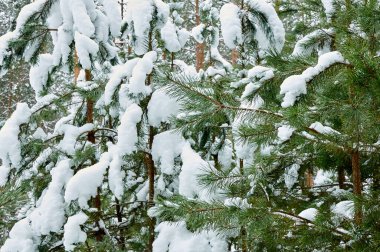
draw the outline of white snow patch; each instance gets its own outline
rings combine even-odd
[[[340,52],[334,51],[321,55],[318,60],[318,64],[314,67],[310,67],[304,71],[301,75],[294,75],[289,77],[285,79],[281,85],[281,89],[280,94],[285,95],[282,104],[283,109],[294,105],[295,102],[300,95],[307,93],[307,83],[311,81],[315,77],[324,71],[328,68],[335,64],[340,63],[344,64],[346,62]]]
[[[311,208],[304,210],[297,215],[300,216],[302,218],[306,219],[310,221],[314,221],[317,214],[318,214],[318,210],[314,208]]]
[[[171,175],[175,173],[174,159],[182,153],[183,148],[185,144],[185,140],[183,138],[178,132],[172,131],[166,131],[155,136],[153,141],[152,152],[153,159],[156,164],[160,164],[159,166],[162,173],[166,174]]]
[[[171,97],[162,89],[158,89],[153,93],[148,105],[148,120],[149,124],[155,127],[159,127],[162,122],[168,122],[171,116],[174,116],[178,114],[180,108],[179,104],[175,99]]]
[[[77,214],[69,217],[67,222],[64,227],[64,232],[63,243],[66,251],[72,251],[76,248],[74,244],[79,243],[83,243],[85,242],[87,238],[87,234],[81,230],[80,224],[81,225],[82,225],[87,221],[88,217],[87,215],[82,212],[80,212]]]
[[[0,158],[2,162],[2,166],[0,166],[0,186],[3,186],[7,181],[9,173],[12,168],[18,168],[22,160],[21,153],[21,145],[19,139],[20,129],[20,125],[24,124],[28,122],[31,115],[31,111],[26,103],[18,103],[16,109],[0,130]]]
[[[226,3],[220,10],[220,19],[222,35],[226,46],[232,49],[236,48],[236,46],[242,44],[243,40],[241,23],[240,16],[240,11],[239,7],[232,3]]]
[[[227,242],[214,231],[203,231],[200,233],[192,233],[187,230],[185,222],[179,222],[173,223],[167,222],[163,222],[158,225],[155,230],[159,234],[153,244],[153,251],[156,252],[179,251],[184,252],[219,252],[228,250]]]
[[[300,169],[300,165],[298,164],[293,164],[285,169],[285,183],[288,189],[290,190],[294,185],[297,182],[298,178],[298,170]]]

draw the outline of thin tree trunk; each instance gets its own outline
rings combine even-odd
[[[241,251],[244,252],[248,252],[247,239],[247,233],[245,228],[243,226],[241,230],[241,231],[242,249]]]
[[[248,252],[247,239],[247,232],[244,226],[242,226],[241,229],[241,234],[242,250],[240,251],[244,252]],[[243,159],[239,159],[239,167],[241,175],[245,174],[244,173],[244,161]]]
[[[119,226],[122,222],[122,209],[119,201],[116,197],[115,201],[116,205],[116,213]],[[123,231],[122,227],[121,229],[120,227],[119,232],[120,237],[118,241],[121,249],[124,250],[125,248],[125,241]]]
[[[308,188],[312,188],[314,185],[313,174],[313,170],[310,168],[308,168],[305,173],[305,187]]]
[[[203,68],[204,64],[204,43],[197,43],[196,46],[196,70],[198,71]],[[195,0],[195,5],[196,21],[196,25],[198,25],[200,24],[200,20],[199,1],[201,0]]]
[[[354,150],[351,154],[352,168],[352,169],[353,191],[355,196],[360,197],[362,194],[362,184],[361,177],[360,158],[360,154],[358,150]],[[362,210],[360,204],[355,206],[355,213],[354,220],[355,218],[355,223],[359,225],[362,223],[363,213],[362,215]]]
[[[277,13],[278,14],[280,10],[281,2],[281,0],[276,0],[275,3],[275,10]]]
[[[238,61],[239,53],[237,49],[235,47],[233,50],[232,48],[231,55],[231,59],[232,65],[236,65]]]
[[[174,65],[175,55],[173,51],[171,54],[171,68],[172,72],[174,69]]]
[[[345,174],[343,166],[339,166],[338,169],[338,180],[339,188],[341,189],[345,189]]]
[[[12,113],[12,109],[13,95],[13,82],[12,78],[9,79],[11,79],[10,84],[9,92],[10,91],[8,98],[8,117],[10,117]],[[14,74],[12,72],[11,76]]]
[[[121,17],[123,21],[124,18],[124,0],[122,0],[120,1],[121,7]]]
[[[98,229],[95,233],[95,237],[97,241],[102,241],[105,234],[104,230],[103,229],[100,224],[101,217],[102,213],[101,212],[101,205],[100,190],[98,187],[97,194],[93,200],[93,204],[94,206],[98,211],[95,218],[96,225]],[[87,102],[86,111],[86,123],[93,123],[93,115],[94,103],[91,99],[87,99],[86,104]],[[74,59],[74,82],[77,83],[79,75],[81,70],[79,66],[79,61],[78,56],[76,51],[75,50]],[[87,141],[91,142],[93,145],[95,142],[95,135],[94,131],[90,131],[87,135]],[[90,70],[85,70],[85,81],[90,81],[92,77],[91,78],[91,74]],[[95,163],[94,159],[91,163]]]
[[[155,134],[154,127],[150,125],[149,130],[149,136],[148,143],[149,153],[145,154],[145,162],[147,170],[148,180],[149,185],[148,194],[148,208],[153,207],[154,205],[154,200],[155,190],[154,186],[155,176],[155,167],[152,155],[151,153],[152,149],[153,141]],[[151,252],[153,251],[153,244],[155,237],[155,226],[156,222],[155,218],[149,218],[149,237],[148,246],[146,251]],[[149,34],[149,51],[153,51],[153,31],[151,30]],[[147,78],[146,85],[151,85],[152,79],[151,73]]]

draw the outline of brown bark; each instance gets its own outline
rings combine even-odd
[[[361,177],[360,158],[360,154],[358,150],[354,150],[351,154],[352,170],[353,190],[354,195],[358,197],[362,196],[362,184]],[[355,214],[354,219],[356,224],[361,225],[363,216],[362,212],[361,207],[360,205],[355,205]]]
[[[205,48],[204,43],[197,43],[196,46],[196,70],[198,71],[203,68],[204,64],[205,53],[204,52]],[[200,0],[195,0],[196,25],[199,25],[200,23],[199,3]]]
[[[175,55],[173,51],[171,54],[171,68],[172,72],[174,69],[174,65]]]
[[[339,188],[341,189],[345,189],[345,174],[343,166],[339,166],[338,169],[338,180]]]
[[[308,188],[312,188],[314,185],[313,174],[313,170],[310,168],[308,168],[305,173],[305,187]]]
[[[115,201],[116,205],[116,213],[119,226],[122,222],[122,209],[119,201],[116,197]],[[120,237],[118,241],[118,242],[121,249],[124,249],[125,247],[125,241],[123,231],[122,227],[121,229],[120,227],[119,232]]]
[[[102,241],[105,234],[105,232],[103,228],[101,227],[100,222],[102,214],[101,209],[101,203],[100,192],[100,188],[98,188],[97,193],[97,194],[93,200],[94,207],[97,209],[96,215],[95,217],[97,229],[95,232],[95,239],[98,241]]]
[[[146,154],[145,157],[145,163],[147,168],[149,184],[148,195],[148,205],[147,203],[148,208],[153,207],[154,205],[154,194],[155,192],[154,187],[155,171],[154,162],[151,154]],[[155,239],[155,231],[154,233],[156,221],[155,218],[150,218],[150,216],[148,221],[149,231],[149,237],[148,246],[146,250],[146,251],[151,252],[153,251],[153,243]]]
[[[281,4],[281,0],[276,0],[275,3],[275,10],[277,13],[278,15],[280,8]]]
[[[243,159],[239,159],[239,165],[240,173],[243,174],[244,174],[244,168],[243,170],[244,164],[244,160]]]
[[[242,250],[240,251],[244,252],[248,252],[247,239],[247,233],[245,228],[243,227],[242,226],[241,232],[242,248]]]
[[[238,60],[239,54],[238,50],[235,48],[236,49],[232,49],[231,54],[231,59],[232,65],[236,65]]]
[[[147,153],[146,155],[145,153],[145,162],[147,169],[149,185],[148,194],[148,208],[153,207],[154,205],[154,198],[155,190],[154,186],[155,174],[155,168],[153,159],[151,154]],[[155,238],[155,234],[154,231],[156,222],[155,218],[150,218],[149,216],[149,241],[147,250],[148,252],[152,252],[153,250],[153,243]],[[153,141],[154,137],[154,128],[150,125],[149,132],[149,150],[152,150]]]
[[[123,21],[124,18],[124,0],[122,0],[120,1],[121,9],[121,17]]]
[[[12,109],[13,95],[13,81],[10,81],[10,86],[8,100],[8,117],[10,117],[12,113]]]
[[[101,210],[101,206],[100,189],[98,188],[96,197],[94,198],[93,199],[93,203],[94,207],[98,210],[95,217],[96,221],[96,225],[98,229],[95,233],[95,237],[97,241],[102,241],[105,234],[105,232],[102,227],[101,229],[100,223],[101,215],[102,215]],[[86,116],[86,123],[93,123],[93,115],[94,103],[91,99],[87,99]],[[76,84],[81,70],[79,66],[79,61],[78,56],[76,51],[75,50],[74,59],[74,81]],[[90,131],[87,136],[87,140],[92,143],[94,144],[95,142],[95,135],[94,131]],[[90,70],[85,70],[85,79],[86,81],[90,81],[92,77],[91,78],[91,74]],[[95,163],[94,159],[91,163]]]
[[[79,61],[76,49],[75,51],[74,56],[74,83],[77,83],[77,80],[81,70],[79,66]]]
[[[154,206],[154,198],[155,190],[154,186],[155,176],[155,168],[153,158],[151,154],[152,147],[155,134],[153,126],[149,126],[149,136],[148,143],[149,153],[145,154],[145,163],[147,170],[148,180],[149,184],[148,195],[148,203],[147,207],[149,208],[153,206]],[[155,226],[156,222],[155,218],[150,218],[149,216],[149,237],[148,246],[146,250],[148,252],[152,252],[153,250],[153,243],[155,239]],[[153,50],[153,43],[152,45],[153,37],[153,31],[151,30],[149,34],[149,51]],[[151,85],[152,79],[152,74],[148,75],[146,85]]]

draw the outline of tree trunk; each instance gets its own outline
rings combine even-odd
[[[119,226],[122,222],[122,209],[119,201],[116,197],[115,201],[116,205],[116,213]],[[119,227],[119,233],[120,237],[118,241],[119,243],[120,248],[123,250],[125,249],[125,241],[123,231],[123,229]]]
[[[98,188],[96,197],[93,199],[93,203],[94,207],[98,210],[95,217],[96,225],[98,229],[95,233],[95,237],[97,241],[102,241],[105,234],[104,230],[103,229],[100,224],[101,216],[102,215],[101,210],[101,206],[100,189]],[[87,102],[86,111],[86,123],[93,123],[93,115],[94,103],[91,99],[87,99],[86,104]],[[74,82],[77,83],[79,75],[81,70],[79,66],[79,61],[78,56],[76,51],[75,50],[74,59]],[[94,131],[90,131],[87,135],[87,141],[92,142],[90,143],[95,144],[95,135]],[[91,74],[90,70],[85,70],[85,81],[90,81],[92,77],[91,78]],[[93,159],[92,161],[93,165],[95,162]]]
[[[204,64],[204,43],[197,43],[196,46],[196,70],[198,71],[203,68]],[[201,0],[195,0],[195,5],[196,21],[196,25],[198,25],[200,24],[200,20],[199,1]]]
[[[247,233],[245,228],[243,227],[242,226],[241,233],[241,239],[242,243],[241,247],[242,245],[241,249],[242,247],[241,251],[244,252],[248,252],[247,239]]]
[[[343,166],[339,166],[338,169],[338,180],[339,188],[341,189],[345,189],[345,174]]]
[[[154,186],[155,174],[155,168],[153,159],[151,154],[147,153],[146,155],[145,153],[145,164],[147,168],[147,172],[149,185],[148,192],[148,202],[147,207],[149,208],[154,206],[154,198],[155,190]],[[151,252],[153,251],[153,244],[155,237],[155,226],[156,222],[155,218],[150,218],[149,216],[149,236],[148,247],[146,251]],[[154,129],[151,125],[149,128],[149,149],[151,152],[154,136]]]
[[[305,187],[308,188],[312,188],[314,186],[313,175],[313,170],[310,168],[308,168],[305,173]]]
[[[155,134],[153,126],[149,126],[149,136],[148,143],[149,153],[145,154],[145,162],[147,170],[148,180],[149,185],[148,194],[148,203],[147,207],[149,208],[154,206],[154,198],[155,190],[154,186],[155,176],[155,168],[153,158],[151,153],[152,149],[153,141]],[[149,218],[149,237],[148,246],[146,251],[151,252],[153,251],[153,244],[155,237],[155,226],[156,222],[155,218]],[[153,32],[152,29],[149,33],[149,43],[148,47],[149,51],[153,51]],[[151,85],[152,79],[151,73],[147,78],[146,85]]]
[[[276,0],[275,3],[275,10],[277,13],[278,14],[280,10],[281,2],[281,0]]]
[[[238,50],[235,48],[236,49],[232,49],[231,54],[231,59],[232,65],[236,65],[238,60],[239,54]]]
[[[360,197],[362,194],[362,183],[361,178],[360,159],[360,155],[358,150],[353,150],[351,154],[352,168],[353,191],[356,197]],[[362,218],[363,218],[362,214],[362,210],[360,204],[356,204],[355,207],[355,213],[354,220],[355,218],[355,223],[359,225],[362,223]]]

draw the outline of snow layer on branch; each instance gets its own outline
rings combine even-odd
[[[224,5],[223,6],[220,11],[220,18],[222,35],[226,46],[232,49],[236,48],[236,46],[241,44],[243,41],[241,22],[239,13],[240,11],[239,7],[232,3],[228,3]]]
[[[316,175],[314,179],[314,185],[316,186],[320,186],[324,185],[333,184],[333,179],[335,174],[333,172],[329,171],[318,170]]]
[[[304,210],[297,215],[300,216],[302,218],[306,219],[310,221],[314,221],[317,214],[318,214],[318,210],[314,208],[311,208]]]
[[[145,43],[148,39],[148,35],[153,12],[154,10],[151,0],[130,0],[127,2],[125,18],[129,26],[133,27],[134,33],[136,37],[135,51],[137,55],[141,55],[145,53]]]
[[[75,41],[77,53],[79,60],[80,63],[84,69],[90,69],[91,67],[91,58],[89,57],[95,57],[98,51],[99,51],[99,47],[97,43],[88,37],[78,32],[75,32]]]
[[[298,164],[293,164],[285,169],[285,183],[288,189],[290,190],[297,181],[298,179],[298,170],[300,169],[300,165]]]
[[[245,83],[249,81],[253,81],[247,84],[243,93],[241,99],[243,99],[250,95],[257,90],[262,86],[263,82],[271,79],[275,76],[274,75],[273,69],[261,66],[256,66],[254,67],[248,71],[248,78],[243,79],[240,83],[238,82],[233,84],[234,87],[240,86],[241,83]]]
[[[199,198],[200,200],[209,201],[213,199],[218,195],[213,194],[206,189],[201,186],[198,181],[199,176],[205,174],[206,170],[215,169],[215,168],[201,158],[199,154],[197,153],[191,148],[190,143],[184,143],[183,149],[181,155],[182,163],[181,171],[179,175],[179,194],[191,198]]]
[[[152,22],[154,12],[156,9],[157,13],[157,23],[155,28],[159,29],[163,27],[166,23],[168,18],[169,12],[169,6],[160,0],[129,0],[127,4],[126,11],[127,9],[125,19],[128,24],[133,30],[135,38],[136,39],[134,48],[137,55],[143,55],[146,51],[146,43],[148,40],[150,25],[151,20]]]
[[[166,131],[155,136],[153,141],[152,152],[153,159],[156,164],[160,164],[159,166],[162,173],[170,175],[175,174],[174,159],[182,153],[183,148],[185,144],[185,140],[183,138],[178,132],[172,131]]]
[[[40,11],[43,7],[48,1],[49,0],[37,0],[23,7],[18,15],[17,19],[16,20],[16,25],[15,32],[18,34],[24,27],[26,23],[27,23],[31,16]]]
[[[0,65],[1,67],[4,63],[4,58],[10,53],[8,50],[8,48],[9,44],[14,37],[15,37],[15,33],[13,32],[9,32],[0,37]],[[1,77],[3,73],[0,73],[0,75]]]
[[[34,238],[32,229],[30,225],[29,220],[25,218],[19,221],[14,225],[9,234],[9,239],[7,239],[2,247],[1,246],[0,252],[23,252],[36,251],[37,247],[38,246],[34,244],[33,238]]]
[[[72,42],[74,38],[72,33],[64,28],[64,26],[60,26],[58,29],[57,34],[57,40],[54,46],[53,54],[54,60],[54,65],[58,65],[61,60],[63,64],[66,64],[68,60],[71,50],[70,45]]]
[[[200,77],[200,76],[197,71],[194,65],[187,65],[184,61],[180,60],[174,60],[174,65],[178,66],[181,71],[181,74],[179,75],[184,76],[189,78],[193,78],[198,80]]]
[[[277,135],[281,143],[286,141],[289,140],[295,130],[296,129],[288,125],[283,125],[278,128],[278,132]]]
[[[341,217],[349,219],[353,219],[354,217],[354,202],[350,200],[346,200],[348,201],[342,201],[331,207],[331,211],[339,217]]]
[[[112,101],[112,98],[117,88],[122,82],[124,78],[131,77],[132,73],[133,70],[136,65],[140,59],[141,58],[134,58],[134,59],[127,61],[125,64],[121,65],[117,65],[112,68],[112,71],[110,75],[110,78],[107,84],[106,84],[104,96],[104,101],[105,105],[109,105]]]
[[[73,172],[70,168],[70,160],[61,160],[55,168],[53,168],[50,172],[52,179],[46,191],[43,195],[40,204],[28,217],[31,221],[31,225],[34,232],[43,235],[47,235],[51,232],[58,232],[62,227],[65,221],[65,212],[64,207],[65,207],[62,190],[73,174]]]
[[[228,250],[227,246],[227,242],[222,238],[217,235],[215,231],[203,231],[200,233],[192,233],[187,230],[185,222],[182,221],[173,223],[169,222],[162,222],[156,227],[155,231],[159,233],[156,239],[153,244],[153,251],[156,252],[178,251],[185,252],[219,252]]]
[[[103,4],[106,16],[107,16],[109,23],[110,31],[112,35],[112,36],[116,37],[120,35],[121,25],[122,21],[121,18],[121,14],[119,10],[120,8],[119,4],[117,0],[103,0]]]
[[[69,16],[71,13],[74,23],[74,30],[78,31],[80,33],[89,38],[94,35],[95,31],[95,27],[92,21],[96,18],[95,5],[94,1],[86,0],[69,0],[69,5],[70,11]],[[61,11],[65,12],[66,10],[61,9]]]
[[[29,75],[30,83],[32,88],[34,89],[36,97],[37,101],[40,96],[40,95],[47,83],[49,74],[50,74],[53,67],[53,58],[51,54],[43,54],[39,55],[38,63],[35,65],[31,67]]]
[[[177,34],[177,30],[176,27],[172,21],[170,18],[163,28],[161,28],[161,39],[164,41],[165,47],[169,52],[177,52],[182,48],[179,36],[179,34]]]
[[[37,0],[23,7],[18,15],[17,19],[16,20],[16,27],[14,31],[10,32],[7,33],[0,37],[0,66],[3,65],[4,58],[9,54],[8,47],[10,42],[20,36],[23,29],[25,25],[28,21],[33,15],[41,10],[48,0]]]
[[[158,90],[157,90],[153,93],[148,105],[148,121],[151,126],[158,127],[161,125],[161,122],[168,122],[171,116],[176,116],[180,108],[178,102],[173,98],[166,94],[164,90],[160,89]]]
[[[28,122],[31,115],[31,111],[26,103],[18,103],[16,109],[0,130],[0,157],[2,164],[0,167],[0,186],[3,186],[6,182],[11,168],[18,168],[20,165],[22,159],[21,154],[21,145],[19,139],[20,129],[20,125],[24,124]]]
[[[267,18],[268,24],[273,34],[273,40],[270,41],[271,47],[270,49],[274,49],[278,52],[281,52],[285,42],[285,30],[283,24],[279,18],[274,8],[271,4],[269,4],[264,0],[247,0],[246,3],[249,7],[260,13],[261,13]],[[262,38],[258,38],[259,41],[264,39]],[[265,45],[261,45],[259,46],[266,47],[266,45]]]
[[[210,49],[211,58],[216,61],[220,62],[223,65],[224,69],[222,70],[226,69],[227,71],[231,71],[233,67],[232,66],[228,61],[224,59],[222,55],[220,53],[217,47],[219,46],[217,45],[212,45]]]
[[[317,50],[319,55],[329,52],[331,43],[332,41],[332,37],[335,33],[334,29],[330,28],[331,29],[320,29],[312,32],[308,34],[298,41],[297,42],[293,50],[292,55],[293,56],[298,57],[309,56],[313,53],[312,52]],[[314,40],[316,40],[319,42],[310,45],[309,42]],[[321,39],[323,39],[324,43],[320,43]]]
[[[236,207],[242,209],[242,210],[252,208],[252,205],[248,203],[247,199],[243,199],[239,197],[235,197],[233,198],[229,198],[225,199],[224,204],[225,206],[230,207]]]
[[[82,208],[88,208],[87,202],[91,197],[95,197],[97,192],[97,188],[101,185],[103,181],[103,177],[106,170],[110,163],[111,159],[109,152],[105,152],[100,158],[99,162],[89,167],[80,170],[71,178],[67,184],[64,198],[67,203],[78,199],[79,206]]]
[[[116,198],[121,199],[122,196],[124,191],[124,185],[123,180],[125,176],[125,172],[121,170],[123,163],[122,157],[118,152],[117,146],[111,146],[110,148],[110,152],[113,153],[112,160],[110,163],[108,175],[109,188],[115,196]]]
[[[146,53],[139,61],[134,68],[132,72],[132,76],[130,79],[129,92],[132,94],[137,95],[139,94],[148,95],[152,92],[151,87],[146,85],[145,82],[147,76],[151,73],[153,69],[154,63],[157,59],[157,54],[154,50],[150,52]]]
[[[334,0],[321,0],[324,8],[325,10],[326,15],[329,21],[330,21],[333,14],[335,13]]]
[[[204,39],[203,35],[202,34],[206,26],[203,24],[201,24],[197,26],[192,29],[191,33],[193,38],[199,43],[203,43]]]
[[[121,119],[121,123],[117,130],[118,130],[118,141],[117,145],[120,153],[122,155],[130,154],[136,150],[136,144],[138,140],[137,129],[137,125],[140,121],[143,113],[141,108],[137,104],[133,104],[128,107]]]
[[[87,237],[86,233],[81,230],[80,225],[82,225],[87,221],[88,217],[87,215],[82,212],[80,212],[77,214],[69,217],[67,222],[64,227],[64,232],[63,243],[66,251],[73,251],[75,247],[76,246],[72,244],[80,243],[84,243],[86,241]]]
[[[159,29],[160,29],[165,25],[168,20],[168,18],[170,13],[170,9],[169,5],[165,3],[161,0],[153,0],[154,4],[155,8],[156,6],[157,16],[157,21],[156,28]]]
[[[86,124],[81,127],[77,127],[72,125],[67,124],[63,124],[58,130],[54,131],[59,134],[64,134],[64,137],[60,142],[57,147],[62,151],[68,153],[66,154],[73,155],[75,152],[75,145],[77,141],[77,138],[82,134],[89,131],[93,130],[94,126],[93,124]]]
[[[314,67],[310,67],[304,71],[301,75],[294,75],[289,77],[285,79],[281,85],[281,89],[280,94],[285,95],[282,104],[283,109],[294,105],[295,102],[300,95],[307,93],[307,83],[309,82],[318,75],[333,65],[339,63],[345,64],[346,62],[340,52],[334,51],[321,55],[318,60],[318,64]]]
[[[137,125],[140,121],[143,113],[141,108],[136,104],[131,104],[126,110],[117,129],[118,131],[118,141],[116,146],[110,146],[109,151],[112,155],[112,160],[110,163],[109,173],[108,175],[109,185],[110,189],[117,198],[121,198],[124,191],[124,185],[123,181],[125,174],[121,169],[123,156],[131,153],[136,150],[136,144],[138,140]]]
[[[261,66],[255,66],[248,71],[248,78],[254,79],[261,82],[271,79],[275,76],[274,75],[273,69],[267,67]]]
[[[331,128],[332,127],[325,126],[319,122],[314,122],[316,123],[312,123],[309,127],[309,128],[313,129],[322,134],[328,134],[326,135],[336,134],[340,134],[339,132]]]

